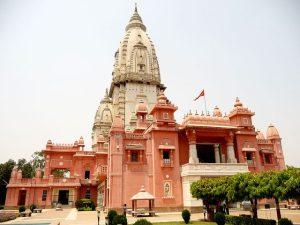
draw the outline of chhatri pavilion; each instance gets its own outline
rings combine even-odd
[[[125,35],[115,55],[111,84],[100,103],[96,113],[92,131],[92,148],[86,150],[83,137],[71,144],[56,144],[49,139],[43,151],[45,159],[45,168],[36,170],[35,178],[22,178],[22,171],[14,168],[7,188],[6,207],[11,208],[21,205],[29,205],[33,203],[41,207],[53,207],[58,203],[65,205],[74,206],[75,201],[82,198],[92,199],[100,207],[121,209],[125,203],[129,208],[141,188],[151,196],[151,203],[155,210],[180,210],[184,208],[198,207],[202,204],[201,200],[193,199],[189,190],[192,182],[205,177],[216,177],[251,171],[252,172],[267,170],[284,170],[285,164],[279,132],[273,124],[268,127],[266,134],[256,130],[252,122],[254,112],[249,109],[237,98],[233,103],[232,110],[225,114],[216,106],[211,115],[207,114],[188,113],[180,124],[176,122],[174,115],[177,108],[164,94],[165,87],[161,82],[159,64],[154,45],[146,32],[146,28],[136,8],[125,30]]]

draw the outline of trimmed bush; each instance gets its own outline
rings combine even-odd
[[[140,219],[136,221],[133,225],[152,225],[152,223],[145,219]]]
[[[29,208],[31,211],[31,212],[35,211],[33,210],[37,208],[37,206],[33,204],[31,204]]]
[[[214,221],[219,225],[225,225],[225,217],[224,213],[221,213],[219,212],[215,214],[214,217]]]
[[[92,200],[90,204],[92,211],[94,211],[96,207],[94,202]]]
[[[117,224],[127,225],[127,218],[123,215],[118,215],[114,216],[114,217],[112,221],[112,225],[119,225]]]
[[[190,215],[191,215],[189,211],[190,210],[186,210],[186,209],[182,211],[182,217],[185,223],[188,224],[190,220]]]
[[[12,213],[2,212],[4,213],[0,213],[0,223],[16,219],[18,217],[18,213]]]
[[[25,211],[26,209],[26,207],[22,205],[20,206],[19,207],[19,211],[20,213]]]
[[[2,205],[0,205],[0,210],[4,209],[4,206]]]
[[[82,199],[78,199],[77,201],[76,199],[75,206],[78,210],[81,208],[83,208],[84,204],[83,206],[83,202]]]
[[[80,199],[75,202],[75,207],[76,207],[78,211],[94,211],[96,207],[95,208],[95,204],[92,200],[88,199]]]
[[[286,218],[282,218],[278,221],[278,225],[293,225],[293,222],[290,220]]]
[[[225,216],[226,220],[226,223],[232,225],[276,225],[276,221],[274,220],[260,219],[248,218],[250,217],[234,216],[227,215]]]
[[[112,220],[113,222],[114,217],[118,215],[116,211],[114,210],[109,210],[108,214],[107,214],[109,225],[112,225]]]

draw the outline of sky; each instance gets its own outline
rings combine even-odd
[[[300,1],[284,0],[188,0],[184,1],[174,0],[136,0],[113,0],[109,1],[89,0],[85,1],[69,0],[0,0],[0,163],[9,159],[30,158],[32,152],[44,149],[48,138],[57,143],[71,143],[83,136],[88,150],[91,145],[91,131],[95,113],[106,88],[110,86],[114,54],[125,34],[125,28],[134,10],[134,3],[137,2],[139,12],[156,49],[159,62],[162,82],[167,86],[166,95],[178,108],[176,115],[177,122],[181,122],[184,114],[191,110],[200,112],[205,108],[202,100],[194,102],[193,98],[205,88],[208,111],[212,111],[215,106],[219,106],[223,113],[232,110],[236,96],[250,109],[256,113],[253,119],[256,129],[266,132],[269,123],[275,124],[281,136],[285,158],[288,165],[300,166],[300,151],[298,141],[300,137],[299,103],[300,95]]]

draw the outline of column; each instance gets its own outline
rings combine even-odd
[[[215,159],[215,163],[220,163],[220,155],[219,148],[219,144],[214,144],[214,149]]]
[[[235,157],[234,148],[234,144],[232,142],[228,142],[227,145],[227,163],[237,163],[237,161]]]
[[[196,142],[196,131],[194,130],[189,130],[187,133],[188,138],[189,142],[189,163],[199,163],[199,160],[197,155]]]
[[[189,163],[199,163],[199,160],[197,155],[196,142],[194,141],[190,141],[189,144]]]

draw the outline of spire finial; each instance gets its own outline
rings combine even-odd
[[[137,3],[135,1],[135,12],[137,12]]]

